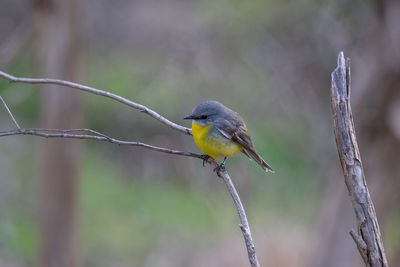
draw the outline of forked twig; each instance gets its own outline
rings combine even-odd
[[[0,95],[0,99],[3,105],[13,121],[17,128],[18,129],[20,129],[21,128],[16,120],[12,114],[6,103]]]
[[[119,145],[137,146],[159,152],[189,157],[198,158],[208,163],[213,167],[219,166],[215,160],[209,158],[205,160],[205,156],[189,152],[175,150],[154,146],[140,142],[136,142],[124,141],[116,139],[91,129],[53,129],[33,128],[25,129],[20,127],[3,99],[0,99],[17,128],[16,130],[6,131],[0,131],[0,137],[15,135],[31,135],[46,138],[60,138],[87,139],[107,142]],[[174,129],[189,135],[192,134],[190,129],[174,123],[147,107],[126,99],[122,97],[109,92],[67,81],[51,79],[42,79],[18,78],[6,73],[0,71],[0,76],[13,82],[40,84],[54,84],[69,87],[110,98],[127,105],[147,114]],[[239,196],[226,169],[217,173],[224,181],[235,204],[241,222],[239,226],[244,237],[250,264],[253,267],[260,267],[258,262],[247,218]],[[91,133],[89,134],[75,134],[78,132]]]

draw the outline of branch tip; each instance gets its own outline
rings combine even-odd
[[[339,67],[345,67],[345,59],[343,51],[339,52],[338,56],[337,65]]]

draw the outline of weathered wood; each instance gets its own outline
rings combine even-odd
[[[361,158],[356,138],[350,102],[350,59],[345,60],[343,52],[340,52],[338,56],[338,67],[332,72],[331,103],[335,137],[340,160],[344,175],[346,185],[348,189],[356,217],[358,228],[358,233],[352,230],[350,233],[357,246],[359,252],[367,267],[387,267],[388,265],[376,215],[374,208],[367,186],[362,165]]]

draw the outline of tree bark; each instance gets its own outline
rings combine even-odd
[[[380,231],[375,211],[367,186],[362,165],[361,158],[356,138],[350,103],[350,71],[349,60],[346,61],[342,51],[338,57],[338,65],[332,74],[331,100],[336,142],[347,188],[352,202],[358,225],[358,234],[352,231],[350,233],[356,244],[360,254],[368,267],[384,267],[388,266]]]

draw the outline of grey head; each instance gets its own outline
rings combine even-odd
[[[230,109],[226,107],[218,101],[206,101],[199,104],[193,109],[192,114],[188,115],[183,119],[190,119],[194,120],[199,124],[203,126],[217,121],[223,119],[227,120],[231,122],[242,121],[241,117],[237,113]]]

